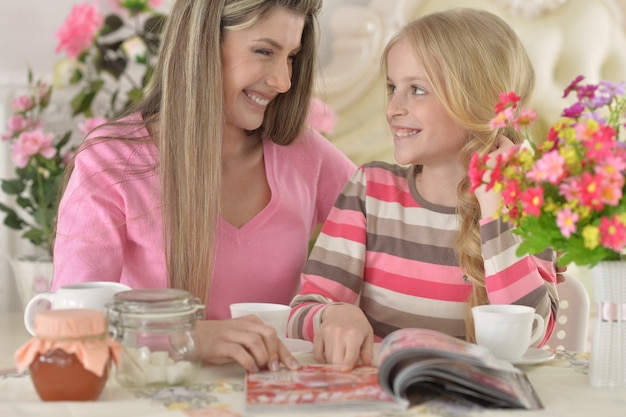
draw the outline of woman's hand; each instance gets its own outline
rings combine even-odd
[[[278,370],[280,362],[291,370],[299,368],[300,364],[279,339],[274,328],[266,325],[257,317],[253,315],[249,315],[240,318],[224,320],[202,320],[197,322],[196,327],[199,339],[201,358],[204,362],[212,364],[222,364],[235,361],[251,372],[257,372],[262,368],[266,367],[272,370]]]
[[[482,185],[476,189],[474,193],[479,203],[481,210],[481,216],[483,219],[493,217],[500,205],[501,195],[493,190],[486,191],[486,185]],[[494,143],[492,151],[489,154],[489,158],[492,164],[494,162],[498,154],[503,153],[515,145],[510,139],[502,135],[498,135]],[[488,182],[491,178],[482,178]]]
[[[315,333],[314,339],[313,354],[315,360],[321,363],[327,363],[341,365],[341,371],[347,371],[352,370],[359,360],[366,365],[370,365],[373,359],[374,338],[372,328],[361,309],[353,304],[334,304],[326,307],[323,311],[321,323]]]

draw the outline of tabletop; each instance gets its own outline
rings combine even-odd
[[[118,385],[114,378],[110,378],[100,399],[96,402],[43,402],[38,398],[28,374],[17,374],[14,369],[13,352],[30,338],[23,326],[21,313],[0,314],[0,412],[3,417],[57,416],[122,417],[248,417],[257,416],[246,412],[244,401],[244,370],[237,364],[203,367],[195,384],[189,386],[154,389],[127,390]],[[589,385],[588,368],[589,354],[558,351],[554,359],[544,363],[522,366],[545,406],[543,410],[523,411],[523,417],[545,417],[549,416],[586,417],[591,415],[614,416],[626,416],[626,388],[596,388]],[[522,415],[519,410],[489,410],[461,408],[452,404],[432,402],[413,407],[404,412],[348,411],[321,410],[303,413],[309,417],[336,416],[369,417],[395,417],[434,416],[449,417],[464,416],[499,417]],[[302,352],[295,355],[302,363],[315,363],[310,353]]]

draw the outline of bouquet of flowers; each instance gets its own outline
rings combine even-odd
[[[626,245],[626,206],[624,173],[626,169],[626,146],[620,139],[620,130],[624,125],[623,115],[626,108],[625,84],[605,81],[595,84],[582,84],[584,76],[578,76],[565,90],[563,98],[575,93],[577,101],[563,110],[562,118],[550,128],[546,139],[537,145],[529,140],[495,157],[474,155],[470,164],[469,174],[473,189],[484,184],[502,193],[499,215],[516,227],[515,232],[523,238],[517,254],[538,253],[549,247],[562,254],[558,263],[566,265],[572,262],[580,266],[592,266],[603,260],[618,260]],[[501,100],[495,107],[496,116],[491,122],[493,130],[509,126],[525,132],[536,118],[533,111],[517,107],[520,99],[514,92],[501,93]]]
[[[75,6],[56,34],[58,41],[57,52],[64,51],[68,57],[57,62],[54,75],[54,88],[72,86],[78,90],[70,103],[72,116],[80,118],[78,132],[82,137],[96,126],[115,116],[139,99],[151,76],[160,38],[160,32],[166,17],[153,9],[160,4],[162,0],[109,0],[117,11],[104,17],[95,3],[83,3]],[[16,200],[17,209],[1,203],[0,209],[5,215],[4,224],[10,228],[25,231],[21,236],[51,255],[51,239],[57,208],[57,196],[65,166],[72,154],[73,148],[70,141],[73,131],[56,135],[45,128],[45,112],[50,102],[53,89],[48,83],[35,79],[29,69],[28,74],[28,90],[11,101],[13,115],[9,118],[2,140],[11,144],[13,161],[16,167],[14,178],[1,180],[1,190]]]

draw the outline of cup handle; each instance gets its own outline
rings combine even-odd
[[[32,337],[35,335],[34,328],[34,322],[35,316],[37,312],[37,305],[40,300],[46,300],[51,303],[52,303],[54,297],[53,293],[46,292],[37,294],[27,303],[24,313],[24,324],[26,329]]]
[[[533,322],[536,322],[536,326],[531,336],[531,340],[529,344],[529,346],[531,346],[535,344],[544,334],[544,324],[545,324],[544,320],[542,316],[536,313],[535,312]]]

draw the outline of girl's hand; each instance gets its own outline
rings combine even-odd
[[[212,364],[222,364],[232,362],[237,362],[249,371],[256,372],[265,367],[271,370],[278,370],[280,363],[293,370],[299,368],[300,364],[279,339],[274,328],[266,325],[257,317],[253,315],[249,315],[240,318],[224,320],[202,320],[197,323],[196,327],[199,339],[201,358],[204,362]]]
[[[366,365],[370,365],[373,359],[374,337],[372,328],[361,309],[353,304],[334,304],[326,307],[323,312],[321,323],[315,333],[314,339],[313,354],[315,360],[321,363],[327,363],[341,365],[341,371],[347,371],[352,370],[359,360]]]

